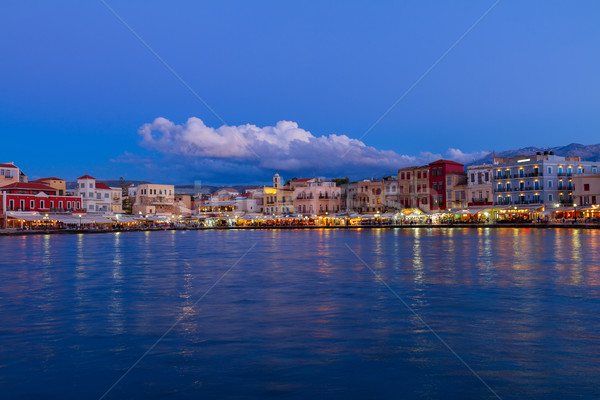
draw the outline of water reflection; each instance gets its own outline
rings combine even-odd
[[[600,353],[600,241],[598,230],[534,229],[442,229],[420,228],[387,230],[314,230],[124,233],[107,235],[68,235],[1,238],[0,292],[3,344],[0,348],[3,372],[0,383],[14,397],[32,397],[31,382],[36,381],[36,397],[96,397],[181,316],[183,320],[116,390],[114,398],[183,397],[325,397],[332,398],[397,396],[435,398],[490,398],[485,388],[347,248],[347,243],[504,398],[539,398],[594,397],[600,373],[596,360]],[[250,245],[259,243],[196,307],[195,302]]]

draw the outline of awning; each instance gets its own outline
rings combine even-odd
[[[12,219],[16,220],[33,221],[40,221],[44,220],[44,216],[36,213],[14,213],[8,212],[6,217]]]

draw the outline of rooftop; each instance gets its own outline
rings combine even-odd
[[[32,190],[45,191],[49,191],[56,192],[56,189],[44,184],[32,182],[30,183],[16,182],[2,187],[0,187],[0,190],[15,189]]]
[[[0,168],[16,168],[14,169],[19,168],[14,165],[15,164],[9,163],[1,163],[0,166]]]
[[[82,176],[76,179],[79,179],[77,180],[84,179],[90,179],[94,180],[97,178],[92,177],[89,175],[85,175],[83,176]]]

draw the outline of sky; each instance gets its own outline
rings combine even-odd
[[[501,151],[529,146],[548,147],[573,143],[598,144],[600,92],[599,1],[501,1],[423,79],[419,79],[496,1],[314,1],[294,2],[268,1],[173,2],[104,0],[117,16],[101,1],[29,1],[5,0],[0,3],[3,22],[0,26],[0,162],[15,161],[30,177],[57,176],[70,180],[87,173],[100,179],[138,179],[159,183],[252,184],[267,183],[275,171],[285,178],[313,176],[367,178],[394,174],[399,167],[422,164],[442,157],[467,163],[492,150]],[[365,132],[417,81],[417,85],[365,136]]]

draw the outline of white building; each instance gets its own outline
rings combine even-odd
[[[88,175],[85,175],[77,178],[77,188],[75,191],[75,196],[81,196],[83,203],[83,208],[88,212],[110,212],[111,208],[111,199],[109,194],[105,197],[105,190],[98,191],[96,187],[97,186],[96,179]]]
[[[493,164],[481,164],[479,165],[472,165],[467,167],[467,199],[469,207],[475,206],[479,206],[483,207],[492,205],[493,203],[492,195],[493,191],[492,189],[493,179]]]
[[[539,153],[535,155],[508,157],[495,157],[493,168],[493,197],[494,205],[531,206],[545,206],[553,208],[563,205],[573,205],[573,183],[572,179],[575,174],[587,175],[597,173],[599,162],[581,161],[579,157],[563,157],[555,155],[551,152]]]
[[[394,176],[391,176],[383,178],[384,185],[385,203],[386,208],[393,208],[395,209],[399,207],[398,175]]]

